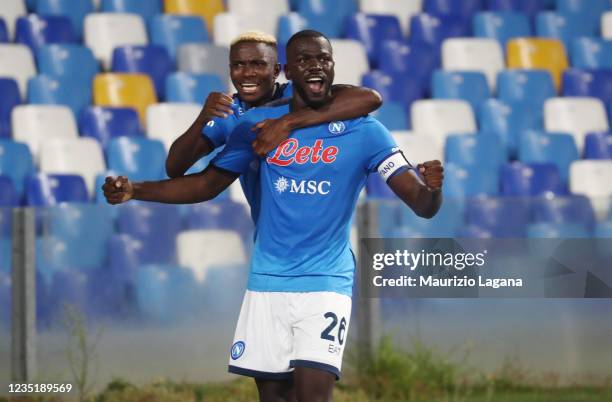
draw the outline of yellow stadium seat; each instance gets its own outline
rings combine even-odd
[[[192,15],[198,15],[205,19],[209,32],[213,32],[213,22],[215,15],[225,11],[223,0],[164,0],[164,6],[165,12],[169,14]]]
[[[564,46],[561,41],[553,39],[535,38],[520,38],[509,41],[507,46],[508,68],[544,69],[550,71],[557,90],[559,89],[561,81],[561,76],[564,70],[568,68],[568,61]]]
[[[105,73],[96,75],[94,82],[94,104],[101,106],[114,106],[131,107],[137,110],[140,116],[141,121],[144,125],[147,107],[152,104],[157,103],[154,87],[152,81],[148,75],[140,74],[127,74]]]

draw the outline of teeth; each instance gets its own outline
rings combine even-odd
[[[242,87],[252,88],[257,86],[257,84],[242,84]]]
[[[312,79],[308,79],[307,82],[320,82],[324,81],[320,78],[310,78]]]

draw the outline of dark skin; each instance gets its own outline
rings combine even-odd
[[[103,188],[105,197],[110,204],[117,204],[132,199],[170,203],[193,203],[212,199],[231,184],[238,176],[212,167],[199,174],[158,182],[132,183],[125,177],[107,178]],[[330,43],[323,37],[306,37],[295,40],[287,50],[288,60],[286,76],[294,81],[294,91],[292,101],[293,110],[300,111],[307,107],[314,108],[326,107],[332,97],[331,90],[334,74],[334,63]],[[256,380],[261,402],[331,402],[335,377],[332,373],[322,370],[300,367],[296,367],[291,380]],[[434,216],[441,206],[442,198],[443,169],[439,161],[430,161],[418,166],[423,181],[408,171],[396,175],[389,180],[388,184],[399,198],[422,217],[429,218]]]
[[[289,114],[278,119],[269,119],[261,122],[253,129],[259,133],[253,145],[254,152],[262,157],[274,149],[289,136],[291,131],[301,128],[336,120],[345,120],[368,114],[380,107],[382,101],[377,92],[364,88],[338,85],[334,87],[332,99],[329,105],[323,108],[315,109],[308,108]],[[275,82],[280,73],[280,65],[277,61],[276,49],[270,45],[254,42],[241,42],[230,48],[230,76],[241,100],[251,107],[264,105],[274,97]],[[199,115],[189,128],[171,145],[166,163],[166,171],[169,177],[181,177],[197,161],[214,150],[214,146],[201,135],[203,127],[214,118],[224,118],[233,113],[231,106],[233,100],[229,95],[213,91],[208,97]]]

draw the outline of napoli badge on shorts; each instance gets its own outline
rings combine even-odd
[[[329,132],[333,134],[339,134],[344,132],[345,130],[345,124],[341,121],[334,121],[329,123],[328,128]]]
[[[236,360],[240,358],[243,354],[245,349],[245,343],[242,341],[238,341],[233,344],[233,345],[231,349],[231,356],[232,360]]]

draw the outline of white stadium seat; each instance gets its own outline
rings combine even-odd
[[[601,19],[601,32],[602,38],[607,39],[612,39],[612,11],[609,11],[602,14]]]
[[[580,155],[582,155],[586,135],[590,132],[607,131],[609,127],[606,110],[602,101],[596,98],[586,97],[557,97],[546,100],[544,107],[544,122],[546,131],[553,132],[565,132],[573,135]]]
[[[251,22],[251,29],[254,29],[275,35],[277,31],[277,25],[279,17],[290,12],[289,7],[288,0],[266,0],[265,5],[265,12],[262,12],[262,3],[250,0],[227,0],[227,11],[244,19],[245,18]],[[216,30],[216,21],[215,28]]]
[[[361,85],[362,76],[369,71],[369,66],[365,48],[360,42],[353,40],[331,39],[335,64],[335,73],[334,84],[345,84],[358,86]]]
[[[18,17],[28,14],[25,5],[24,0],[0,0],[0,18],[4,19],[5,23],[6,23],[9,37],[9,40],[14,40],[16,21]],[[8,60],[6,59],[0,58],[0,60]]]
[[[11,119],[13,138],[17,141],[22,142],[28,145],[35,161],[39,160],[39,152],[42,142],[47,139],[56,138],[77,138],[78,134],[77,125],[73,113],[67,106],[55,105],[21,105],[16,107],[12,110]]]
[[[403,131],[393,131],[391,133],[397,144],[403,152],[408,161],[415,166],[420,163],[431,160],[437,160],[444,161],[444,149],[436,142],[432,142],[430,137],[409,132]]]
[[[572,193],[585,195],[590,198],[598,220],[602,221],[607,218],[612,198],[612,186],[609,185],[612,183],[612,160],[582,160],[573,162],[570,166],[570,175],[569,180],[570,190]]]
[[[12,78],[17,81],[21,96],[24,100],[26,98],[27,86],[28,80],[36,75],[36,68],[33,56],[30,50],[27,46],[16,44],[0,44],[0,77],[5,77]]]
[[[218,75],[224,83],[229,80],[229,70],[228,66],[229,54],[229,49],[224,46],[219,46],[211,44],[191,43],[180,46],[178,53],[178,70],[184,72],[195,74],[213,73]]]
[[[490,89],[494,92],[496,85],[496,78],[498,73],[504,69],[504,58],[503,53],[498,41],[494,39],[476,38],[452,38],[444,41],[442,45],[442,63],[444,70],[451,71],[478,71],[485,74]]]
[[[142,17],[136,14],[122,13],[93,13],[86,16],[84,24],[84,42],[92,51],[97,59],[103,63],[103,67],[107,70],[110,69],[113,49],[123,45],[146,45],[148,42],[146,29]]]
[[[90,198],[94,195],[96,190],[95,188],[96,176],[105,172],[106,168],[103,152],[99,143],[94,138],[52,138],[54,139],[43,140],[40,147],[40,171],[45,173],[54,174],[78,174],[83,177],[87,186]]]
[[[185,132],[188,127],[195,121],[201,109],[200,105],[193,103],[160,103],[151,105],[147,108],[146,117],[147,137],[162,141],[168,151],[176,138]]]
[[[177,238],[177,251],[179,264],[192,270],[195,278],[200,282],[205,281],[208,272],[211,268],[227,266],[247,265],[247,258],[243,243],[238,233],[230,230],[188,230],[180,233]]]
[[[411,118],[413,131],[419,135],[425,135],[434,137],[439,146],[443,147],[447,136],[450,134],[460,134],[475,133],[477,129],[474,113],[469,103],[461,100],[420,100],[414,102],[411,107]]]
[[[360,0],[360,11],[367,14],[386,14],[395,15],[399,20],[402,26],[402,29],[407,36],[410,27],[409,25],[412,16],[421,13],[423,0]]]

